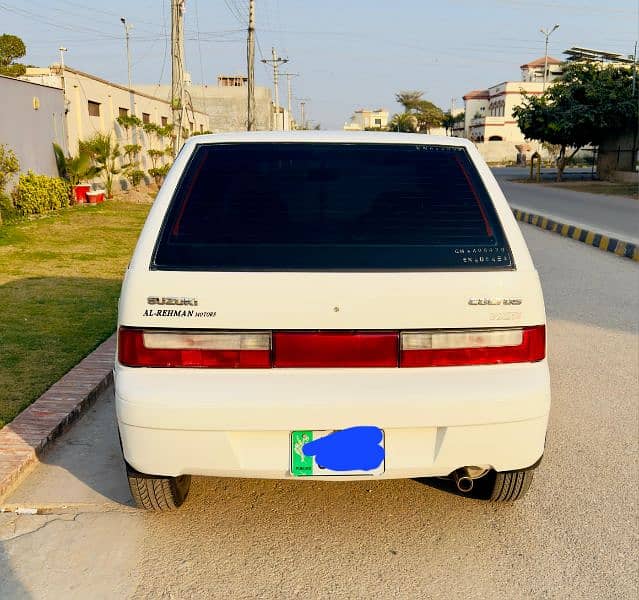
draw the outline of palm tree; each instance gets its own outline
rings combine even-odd
[[[417,118],[412,114],[406,112],[403,113],[394,114],[388,126],[388,130],[391,131],[413,133],[417,131]]]
[[[401,91],[395,95],[396,101],[404,107],[405,112],[409,112],[418,108],[419,102],[422,100],[423,92],[415,90],[410,91]]]
[[[118,144],[114,142],[110,134],[96,133],[93,137],[86,141],[80,142],[80,152],[87,151],[91,157],[97,168],[104,172],[104,181],[107,198],[112,198],[113,180],[113,176],[121,172],[116,166],[116,161],[121,155],[120,149]]]

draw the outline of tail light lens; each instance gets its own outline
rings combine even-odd
[[[118,360],[122,365],[134,367],[249,368],[271,368],[271,337],[269,333],[217,333],[181,332],[127,328],[120,328],[118,340]]]
[[[317,368],[376,367],[398,367],[398,332],[323,332],[288,332],[274,333],[273,367],[300,367]]]
[[[136,328],[120,327],[118,337],[118,360],[123,366],[138,367],[238,368],[306,368],[414,367],[478,365],[536,362],[545,358],[545,325],[532,327],[483,330],[384,331],[380,332],[344,331],[296,332],[209,332],[170,330],[147,330]]]
[[[400,367],[421,367],[502,364],[541,361],[545,356],[545,325],[532,327],[509,329],[442,331],[402,332],[401,338]]]

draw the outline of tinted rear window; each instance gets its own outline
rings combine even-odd
[[[489,196],[464,148],[403,144],[257,143],[207,144],[196,149],[181,179],[169,209],[156,248],[153,264],[156,269],[217,270],[402,270],[512,268],[511,254]]]

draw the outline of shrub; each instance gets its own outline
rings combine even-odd
[[[2,193],[11,176],[19,170],[19,163],[17,158],[12,150],[3,144],[0,144],[0,193]]]
[[[134,164],[132,168],[124,170],[124,174],[126,179],[132,187],[136,187],[140,184],[143,179],[145,174],[143,170],[137,169]]]
[[[69,184],[60,178],[41,175],[30,172],[20,175],[19,181],[13,193],[13,205],[18,212],[23,215],[32,215],[39,214],[69,206],[71,188]]]
[[[4,193],[4,189],[12,175],[19,171],[19,162],[13,151],[9,148],[2,144],[0,144],[0,225],[3,219],[2,215],[10,211],[12,207],[9,199]]]
[[[166,164],[159,167],[155,167],[148,170],[149,175],[151,175],[154,179],[156,184],[159,186],[161,185],[171,166],[170,164]]]

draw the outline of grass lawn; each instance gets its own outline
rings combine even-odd
[[[600,194],[624,196],[639,199],[639,187],[634,183],[623,183],[600,181],[576,181],[552,182],[542,181],[540,185],[583,192]],[[528,179],[516,180],[522,183],[531,183]]]
[[[72,207],[36,220],[0,226],[0,381],[0,427],[9,422],[52,384],[109,336],[115,330],[117,305],[122,277],[150,205],[112,201],[100,205]]]

